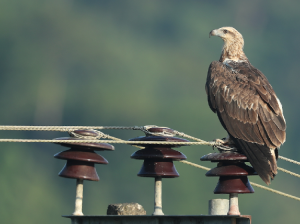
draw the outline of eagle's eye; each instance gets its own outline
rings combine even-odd
[[[225,29],[223,31],[224,35],[225,34],[229,31]]]

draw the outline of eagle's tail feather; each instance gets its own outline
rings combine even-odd
[[[275,155],[267,146],[254,143],[247,142],[243,140],[239,139],[232,138],[238,147],[247,157],[249,161],[255,170],[264,182],[269,185],[270,183],[270,178],[273,179],[277,173],[277,167]]]

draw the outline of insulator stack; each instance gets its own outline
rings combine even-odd
[[[97,151],[110,150],[114,150],[114,146],[104,143],[81,143],[73,142],[67,143],[57,143],[66,147],[70,147],[70,149],[65,151],[60,152],[54,155],[55,158],[60,159],[67,160],[67,162],[63,168],[58,175],[62,177],[69,178],[77,179],[76,187],[76,191],[75,210],[73,215],[83,215],[82,210],[83,184],[83,180],[99,181],[99,177],[95,168],[95,164],[108,164],[108,161],[103,157],[94,152]],[[88,140],[89,138],[94,139],[98,135],[95,132],[87,130],[78,130],[73,132],[85,137],[84,139],[69,137],[56,138],[55,140]]]
[[[155,177],[155,200],[154,211],[153,215],[164,215],[162,208],[162,202],[161,198],[162,190],[162,178],[172,178],[179,177],[179,174],[176,169],[172,161],[185,160],[186,156],[182,153],[178,151],[172,149],[172,147],[179,147],[171,144],[174,142],[187,142],[189,141],[184,139],[173,137],[165,136],[161,136],[146,134],[146,136],[134,138],[128,141],[153,141],[170,142],[167,144],[162,145],[158,144],[140,144],[145,148],[137,151],[131,155],[131,158],[136,159],[144,160],[142,167],[137,176],[144,177]],[[172,134],[174,130],[166,128],[156,127],[148,129],[149,132],[157,134],[166,133]]]
[[[248,179],[247,175],[258,175],[253,168],[244,163],[249,161],[245,155],[234,152],[225,152],[223,153],[211,153],[200,158],[201,161],[205,161],[218,162],[217,166],[206,173],[206,176],[219,176],[219,181],[214,191],[214,194],[229,194],[229,210],[228,215],[240,215],[238,204],[238,194],[245,193],[254,193],[254,190],[251,185]]]

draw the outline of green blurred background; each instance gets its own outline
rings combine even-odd
[[[2,0],[0,6],[0,124],[5,125],[102,125],[139,126],[152,124],[169,127],[205,140],[210,140],[227,136],[216,116],[209,109],[204,88],[207,70],[211,61],[219,59],[222,43],[220,38],[208,38],[209,31],[224,26],[233,26],[243,34],[245,41],[245,52],[252,64],[263,72],[268,78],[282,102],[287,123],[287,141],[280,150],[281,155],[300,161],[300,155],[297,146],[299,131],[299,71],[300,1],[258,0],[249,1],[143,0],[88,0],[84,1]],[[54,144],[30,143],[1,143],[0,172],[0,190],[2,194],[0,202],[0,223],[71,223],[60,216],[72,214],[74,208],[75,180],[56,176],[66,161],[54,159],[53,155],[65,148]],[[129,159],[136,148],[124,145],[115,145],[116,151],[100,153],[110,162],[108,166],[97,165],[100,182],[85,181],[83,211],[85,215],[105,215],[108,203],[139,202],[151,215],[153,210],[153,179],[136,177],[143,161]],[[180,163],[175,163],[181,178],[163,180],[163,209],[166,215],[192,215],[207,214],[209,198],[227,198],[229,195],[213,195],[218,178],[206,178],[205,171]],[[242,214],[252,215],[253,223],[297,223],[300,202],[256,188],[255,194],[240,195],[240,209]],[[280,171],[270,187],[298,196],[300,181]],[[68,135],[57,132],[10,132],[1,131],[1,138],[39,138],[50,139]],[[216,164],[199,161],[200,156],[213,151],[209,146],[192,146],[179,149],[187,156],[189,161],[212,167]],[[143,135],[137,131],[105,131],[105,133],[125,139]],[[279,166],[298,172],[299,167],[280,160]],[[249,180],[263,184],[259,177],[255,176]]]

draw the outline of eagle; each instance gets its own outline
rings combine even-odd
[[[222,125],[229,135],[225,138],[217,141],[228,146],[233,146],[240,152],[246,156],[255,170],[264,182],[269,186],[270,180],[274,178],[277,173],[278,148],[286,141],[286,122],[283,113],[282,106],[271,85],[264,74],[250,63],[243,50],[244,44],[243,36],[233,27],[223,27],[210,31],[209,36],[217,36],[223,39],[224,43],[220,59],[211,63],[208,70],[207,78],[205,87],[208,99],[208,103],[211,110],[216,113]]]

